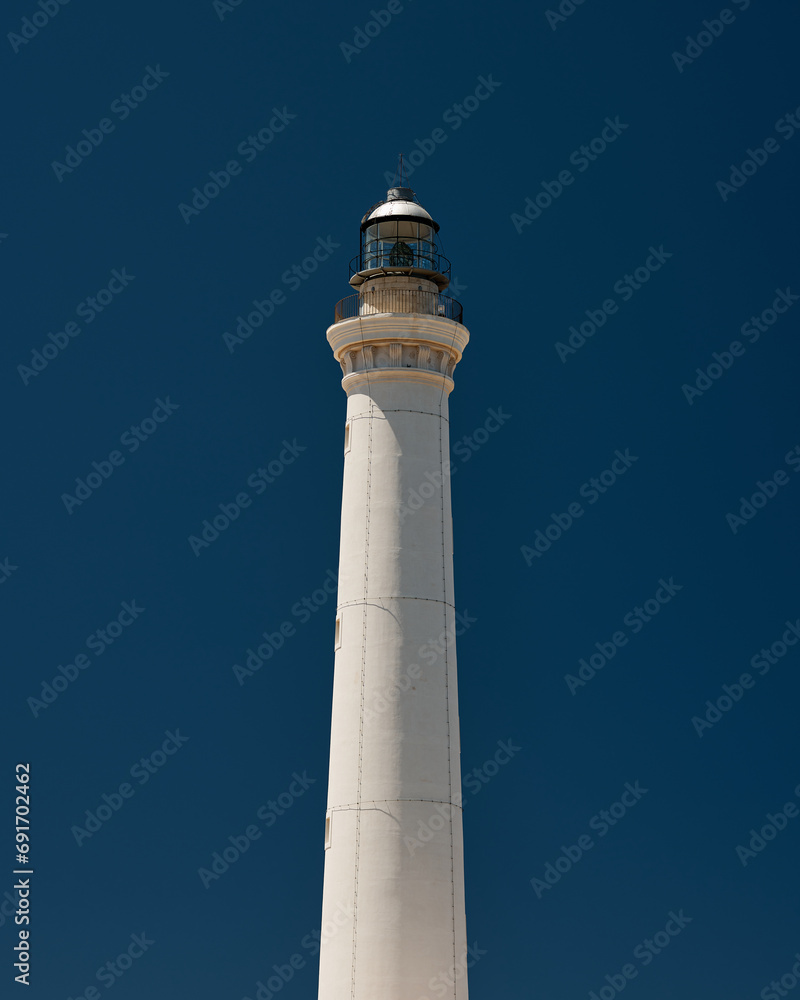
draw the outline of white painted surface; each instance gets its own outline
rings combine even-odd
[[[470,335],[462,325],[432,316],[385,315],[356,318],[330,327],[327,338],[349,372],[342,381],[348,395],[349,449],[345,457],[338,592],[339,644],[335,657],[328,807],[328,846],[325,855],[319,1000],[410,1000],[451,998],[467,1000],[465,915],[450,496],[448,400],[452,371]]]

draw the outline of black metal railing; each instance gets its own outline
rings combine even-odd
[[[360,272],[372,270],[407,273],[406,269],[414,269],[446,275],[450,273],[451,266],[449,259],[440,254],[423,250],[416,250],[410,247],[400,249],[394,248],[363,252],[350,261],[350,276]]]
[[[345,297],[336,304],[334,323],[357,317],[384,314],[419,314],[447,318],[463,324],[463,308],[460,302],[442,293],[409,289],[386,288],[388,289],[375,289]]]

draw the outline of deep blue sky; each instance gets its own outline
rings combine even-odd
[[[632,965],[626,998],[753,999],[791,969],[800,946],[799,815],[744,866],[735,850],[787,803],[800,804],[797,710],[799,648],[751,666],[799,617],[797,339],[799,303],[760,333],[745,323],[800,291],[796,217],[800,135],[784,117],[800,106],[796,50],[800,13],[788,0],[731,3],[721,34],[691,62],[676,60],[722,5],[587,1],[551,26],[546,3],[404,3],[362,51],[342,50],[371,19],[369,3],[280,6],[247,0],[220,15],[210,2],[112,4],[73,0],[25,42],[3,42],[4,149],[1,263],[6,307],[1,394],[6,426],[0,546],[5,675],[3,893],[13,885],[13,764],[32,764],[33,984],[25,996],[77,1000],[92,985],[119,1000],[242,1000],[298,953],[304,963],[281,991],[286,1000],[313,1000],[318,985],[312,935],[320,921],[335,599],[320,589],[337,566],[345,395],[324,333],[346,284],[363,212],[383,196],[398,152],[422,148],[410,183],[439,223],[471,335],[451,399],[457,607],[476,620],[459,641],[463,775],[494,758],[500,740],[521,748],[487,783],[464,788],[468,937],[485,953],[470,972],[471,995],[583,1000]],[[262,837],[207,889],[197,871],[254,823]],[[189,538],[244,490],[252,503],[197,556]],[[232,666],[285,621],[285,641],[259,671],[239,683]],[[131,797],[79,847],[71,830],[128,781]],[[574,695],[565,679],[618,632],[627,643]],[[746,672],[754,683],[702,736],[692,722]],[[273,315],[231,351],[222,336],[274,292]],[[197,215],[178,207],[233,159],[240,169]],[[584,836],[594,845],[546,892],[531,884]],[[563,362],[556,346],[609,299],[611,315]],[[121,978],[95,976],[142,932],[154,942]],[[46,709],[29,703],[82,652],[89,663]],[[727,518],[780,470],[774,496],[735,532]],[[538,534],[577,502],[583,512],[539,558],[529,554]],[[648,790],[604,836],[597,816],[637,782]],[[568,169],[567,185],[529,226],[512,220],[552,183]],[[2,995],[12,995],[15,928],[2,910]],[[705,392],[684,391],[735,340],[743,347]],[[691,920],[658,955],[638,948],[680,911]],[[3,8],[3,32],[16,34],[40,6],[14,0]],[[96,461],[110,475],[79,505],[65,500]],[[92,635],[122,614],[124,601],[142,609],[110,646]],[[313,780],[280,816],[258,810],[296,785],[296,774]],[[627,450],[629,466],[601,496],[589,484]],[[733,194],[721,188],[752,149],[762,162]],[[87,131],[101,142],[68,172],[58,166]],[[330,256],[313,273],[292,281],[290,270],[324,244]],[[64,346],[36,376],[25,372],[51,335]],[[672,597],[651,621],[634,618],[672,580]],[[578,151],[604,132],[614,140],[590,162]],[[259,151],[247,139],[272,123],[282,129]],[[494,434],[481,432],[491,409],[511,415]],[[654,270],[640,289],[624,282],[649,260]],[[147,99],[131,108],[122,99],[146,79]],[[176,729],[188,740],[168,757],[161,746]]]

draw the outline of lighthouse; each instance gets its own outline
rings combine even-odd
[[[328,797],[324,839],[325,856],[318,1000],[467,1000],[467,959],[456,657],[448,402],[455,368],[469,339],[460,304],[445,294],[451,266],[437,246],[439,227],[408,187],[395,187],[361,219],[358,254],[350,263],[350,284],[356,291],[339,302],[326,336],[342,371],[342,385],[347,397]]]

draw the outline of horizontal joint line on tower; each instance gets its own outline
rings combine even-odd
[[[373,805],[377,805],[382,803],[387,804],[395,802],[413,802],[439,804],[446,805],[463,810],[463,806],[459,804],[436,799],[401,798],[399,799],[364,800],[360,803],[353,803],[328,807],[329,812],[344,810],[350,811],[356,809],[363,808],[365,804]]]
[[[440,412],[428,411],[423,411],[412,409],[382,409],[380,413],[415,413],[437,417],[449,424],[449,418]],[[370,419],[377,418],[375,414],[367,413],[362,414],[358,414],[348,418],[351,422],[355,420],[364,419]]]
[[[441,604],[453,609],[455,612],[455,605],[449,602],[437,599],[404,595],[379,595],[341,603],[337,605],[337,610],[342,608],[365,604],[372,604],[377,601],[400,600],[415,600]]]

